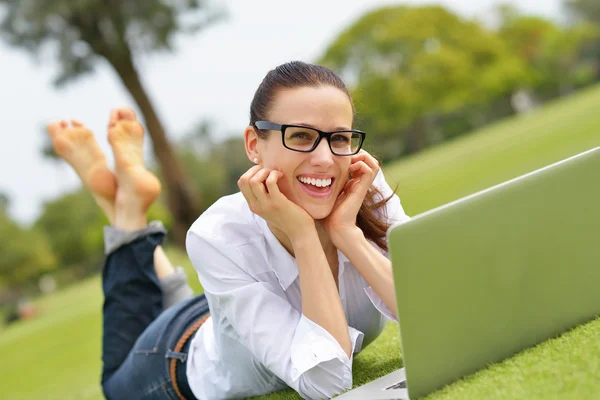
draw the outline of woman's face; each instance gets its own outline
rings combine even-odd
[[[284,173],[278,184],[281,192],[290,200],[304,209],[315,219],[323,219],[329,215],[340,192],[347,181],[351,157],[333,155],[325,137],[311,153],[298,152],[283,147],[281,132],[271,131],[266,139],[257,141],[257,147],[262,165],[267,168],[279,170]],[[325,132],[352,129],[353,110],[349,97],[342,91],[330,85],[320,87],[303,87],[280,90],[276,95],[267,120],[278,124],[299,125],[315,128]],[[330,185],[321,188],[308,182],[312,179],[327,183],[331,180]]]

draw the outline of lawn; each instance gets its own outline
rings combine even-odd
[[[593,147],[600,146],[600,114],[597,110],[600,99],[600,87],[595,87],[525,116],[510,119],[472,134],[386,166],[384,170],[390,181],[398,184],[398,192],[408,213],[413,215]],[[100,367],[101,292],[99,278],[95,277],[37,301],[42,315],[37,319],[16,324],[0,331],[0,399],[102,399],[98,383]],[[600,398],[600,320],[595,320],[557,338],[541,344],[430,395],[428,400],[463,399],[589,399]],[[380,338],[355,358],[354,383],[358,385],[390,372],[401,365],[398,331],[394,324],[389,324]],[[184,254],[171,249],[170,254],[180,265],[184,265],[196,290],[201,288]],[[289,390],[260,399],[295,399],[299,397]]]

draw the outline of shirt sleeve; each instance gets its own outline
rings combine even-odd
[[[369,286],[364,288],[365,291],[369,299],[375,308],[383,315],[389,320],[394,322],[398,322],[395,316],[391,312],[380,297],[374,291],[371,286]]]
[[[226,244],[217,242],[208,237],[202,237],[193,232],[188,232],[186,244],[188,253],[206,292],[210,294],[213,308],[230,324],[239,336],[240,340],[261,363],[302,396],[307,399],[330,398],[352,387],[352,365],[353,355],[349,358],[336,340],[323,328],[306,317],[292,306],[285,298],[277,294],[278,290],[266,282],[260,281],[248,274],[244,266],[245,259],[243,248],[231,248]],[[362,333],[350,327],[349,332],[352,344],[352,354],[359,351],[362,344]],[[236,360],[224,360],[225,364]]]

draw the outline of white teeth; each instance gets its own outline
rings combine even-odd
[[[332,178],[324,179],[317,179],[305,177],[299,177],[298,179],[303,183],[308,184],[319,187],[326,187],[330,186],[332,182]]]

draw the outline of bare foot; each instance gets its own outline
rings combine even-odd
[[[144,129],[136,119],[135,114],[130,108],[120,108],[111,112],[109,127],[108,139],[112,147],[115,158],[115,168],[118,185],[115,207],[115,227],[125,230],[136,230],[145,227],[147,223],[146,212],[149,206],[153,203],[160,193],[161,187],[160,183],[156,176],[146,169],[143,162],[143,141]],[[161,246],[158,246],[154,253],[155,270],[159,280],[174,273],[174,268]]]
[[[130,108],[121,108],[111,112],[109,126],[108,139],[112,147],[115,158],[115,171],[117,179],[118,189],[116,194],[115,213],[115,226],[124,230],[135,230],[143,228],[147,224],[146,217],[146,211],[159,195],[161,188],[160,183],[156,176],[146,169],[143,162],[143,141],[144,129],[136,119],[135,114]]]
[[[71,165],[80,178],[85,187],[89,190],[108,219],[112,223],[114,219],[114,203],[117,190],[115,174],[109,168],[104,154],[96,141],[92,132],[81,123],[74,120],[70,123],[63,121],[47,124],[47,132],[51,138],[54,149],[57,154]]]

